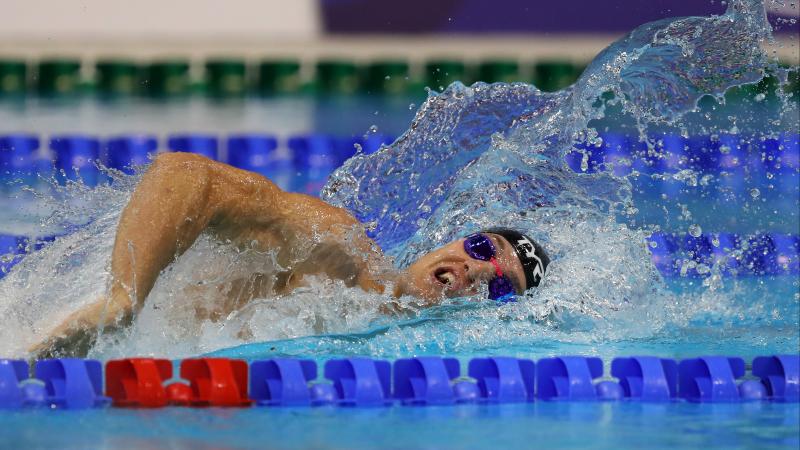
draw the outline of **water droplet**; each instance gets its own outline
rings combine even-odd
[[[688,232],[691,236],[695,237],[699,237],[702,233],[702,229],[699,225],[695,224],[688,226]]]
[[[750,190],[750,196],[754,199],[758,198],[760,195],[760,191],[758,188],[754,188]]]
[[[412,110],[416,108],[416,105],[414,103],[410,103],[408,107],[409,110]]]
[[[760,102],[764,100],[766,96],[762,93],[758,93],[754,98],[754,99],[756,102]]]
[[[378,131],[378,127],[375,125],[373,125],[369,127],[368,131],[371,133],[377,133]]]

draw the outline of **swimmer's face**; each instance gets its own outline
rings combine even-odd
[[[434,302],[439,299],[474,295],[480,292],[481,286],[487,284],[496,274],[494,266],[488,261],[473,259],[464,251],[464,239],[459,239],[422,256],[409,267],[395,289],[395,295],[411,295]],[[492,241],[497,252],[496,258],[503,273],[510,278],[519,295],[524,291],[525,275],[521,264],[510,244],[500,235],[485,233]]]

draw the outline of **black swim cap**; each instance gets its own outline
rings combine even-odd
[[[541,246],[528,236],[513,229],[503,228],[498,227],[484,230],[483,232],[500,235],[507,240],[514,250],[523,267],[526,279],[526,285],[525,290],[538,286],[545,275],[546,269],[550,262],[550,259]]]

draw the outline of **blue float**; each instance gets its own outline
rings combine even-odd
[[[468,367],[468,375],[476,380],[482,400],[493,402],[502,403],[534,401],[535,395],[535,386],[536,370],[534,362],[530,360],[507,357],[494,357],[490,358],[475,358],[470,361]]]
[[[477,384],[471,381],[463,380],[454,383],[452,387],[457,403],[471,403],[479,401],[481,398],[481,392]]]
[[[664,133],[650,135],[654,148],[654,152],[647,152],[645,158],[651,165],[651,171],[654,173],[674,173],[686,168],[684,163],[689,145],[688,139],[678,134],[672,133]]]
[[[678,365],[674,360],[645,356],[616,358],[612,361],[611,374],[618,379],[624,394],[624,398],[652,402],[660,402],[674,400],[677,396],[678,374]]]
[[[457,399],[451,384],[452,380],[458,378],[460,373],[459,361],[454,358],[428,357],[418,357],[407,359],[398,359],[394,364],[394,397],[404,404],[422,405],[453,404]]]
[[[391,404],[391,366],[388,361],[365,358],[350,358],[330,360],[326,362],[324,372],[325,378],[332,381],[337,393],[337,401],[340,406],[382,406]]]
[[[309,387],[309,383],[317,378],[317,367],[315,362],[311,360],[305,360],[281,358],[253,362],[250,367],[250,398],[260,406],[310,406],[313,399]]]
[[[278,146],[277,140],[274,136],[262,134],[239,134],[229,136],[227,140],[227,163],[235,167],[263,174],[269,169],[271,164],[276,158],[275,151]]]
[[[742,263],[742,268],[750,274],[760,276],[766,275],[772,272],[776,266],[775,261],[775,245],[768,235],[757,235],[751,236],[747,239],[747,248],[743,250]]]
[[[281,151],[278,147],[278,142],[274,136],[262,134],[238,134],[229,137],[227,143],[227,162],[232,166],[257,173],[269,179],[283,190],[291,190],[296,173],[291,156],[288,151]]]
[[[625,176],[631,173],[632,169],[631,152],[631,147],[630,140],[625,134],[604,132],[599,134],[603,141],[603,164],[606,169],[610,169],[613,174],[617,176]]]
[[[9,135],[0,136],[0,180],[19,180],[24,184],[30,185],[34,181],[36,174],[36,154],[40,146],[40,142],[37,136],[26,134],[13,134]]]
[[[20,360],[0,359],[0,409],[16,409],[23,406],[25,401],[24,393],[20,387],[20,383],[28,378],[29,368],[27,362]]]
[[[791,235],[774,233],[769,235],[774,247],[774,260],[771,261],[770,273],[778,275],[787,274],[797,275],[800,271],[800,238],[796,235]]]
[[[662,233],[655,233],[647,239],[653,263],[660,272],[665,275],[675,275],[679,273],[679,269],[677,265],[676,255],[680,249],[678,241],[674,235]]]
[[[334,147],[338,160],[337,165],[341,165],[346,161],[357,153],[356,145],[362,146],[362,140],[359,138],[351,136],[334,138]]]
[[[216,136],[207,134],[180,134],[170,136],[167,143],[168,149],[174,152],[186,152],[201,155],[213,160],[218,160],[218,141]]]
[[[719,164],[719,156],[718,147],[709,135],[703,135],[689,137],[686,141],[688,147],[687,156],[687,167],[698,172],[703,172],[707,173],[715,171]]]
[[[82,181],[85,185],[93,187],[99,184],[101,180],[101,174],[97,165],[100,154],[100,144],[97,138],[84,135],[62,135],[51,138],[50,147],[56,156],[54,162],[58,181],[62,183],[69,181]]]
[[[383,146],[387,146],[394,142],[395,138],[392,136],[381,133],[369,133],[361,140],[362,150],[363,154],[371,154],[380,150]]]
[[[603,368],[602,359],[595,357],[565,356],[563,357],[547,358],[537,361],[536,368],[537,396],[543,400],[597,400],[597,393],[593,380],[602,376]]]
[[[718,165],[717,170],[729,170],[744,167],[747,163],[746,159],[750,145],[749,140],[743,139],[738,135],[724,133],[719,135],[717,139],[712,141],[713,149],[717,155],[718,161]]]
[[[602,142],[588,142],[584,141],[573,144],[573,146],[576,150],[571,151],[566,155],[565,160],[568,166],[576,173],[594,173],[601,170],[604,161],[605,149]],[[584,165],[584,159],[586,164]]]
[[[759,377],[766,388],[768,398],[781,402],[800,402],[800,355],[782,355],[762,357],[758,357],[753,360],[752,369],[753,375]]]
[[[740,399],[745,400],[768,400],[768,393],[764,384],[757,380],[744,380],[739,384],[738,388]]]
[[[764,169],[774,172],[789,172],[793,169],[797,169],[800,164],[800,144],[798,141],[800,138],[797,134],[783,133],[778,136],[765,139],[761,144],[761,148],[763,152],[763,161]]]
[[[611,401],[617,401],[626,398],[626,393],[620,383],[608,380],[604,380],[595,384],[595,389],[598,400]]]
[[[707,356],[698,358],[682,360],[678,365],[679,379],[679,397],[694,402],[733,402],[741,400],[736,380],[745,374],[745,364],[742,358],[717,356]]]
[[[111,399],[102,395],[102,366],[99,361],[70,358],[37,361],[35,368],[35,377],[44,382],[47,394],[46,400],[53,407],[69,409],[80,409],[101,407],[109,404]]]
[[[737,258],[731,255],[732,252],[740,247],[740,239],[737,234],[727,233],[719,233],[711,237],[712,243],[716,240],[717,244],[713,246],[712,262],[715,264],[722,264],[721,268],[723,274],[729,274],[733,271],[739,268],[740,262]]]
[[[150,162],[153,156],[158,151],[158,143],[156,137],[148,135],[125,135],[111,138],[106,142],[106,163],[108,167],[116,169],[128,174],[133,174],[135,166],[142,166]]]
[[[714,257],[714,246],[709,235],[703,234],[696,237],[686,233],[683,237],[682,248],[688,258],[700,264],[703,264],[710,267],[713,263]],[[694,269],[690,275],[698,275]]]
[[[0,256],[4,258],[0,258],[0,278],[3,278],[11,268],[21,261],[27,249],[27,239],[20,236],[0,234]]]
[[[294,167],[298,173],[293,187],[294,191],[310,194],[318,194],[332,172],[338,167],[340,157],[335,150],[333,138],[326,134],[317,133],[313,134],[291,137],[287,144],[292,153]]]

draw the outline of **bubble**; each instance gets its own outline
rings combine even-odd
[[[758,188],[754,188],[750,190],[750,196],[754,199],[758,198],[760,195],[760,191]]]
[[[702,229],[700,225],[695,224],[688,226],[688,232],[691,236],[696,237],[700,237],[702,233]]]

